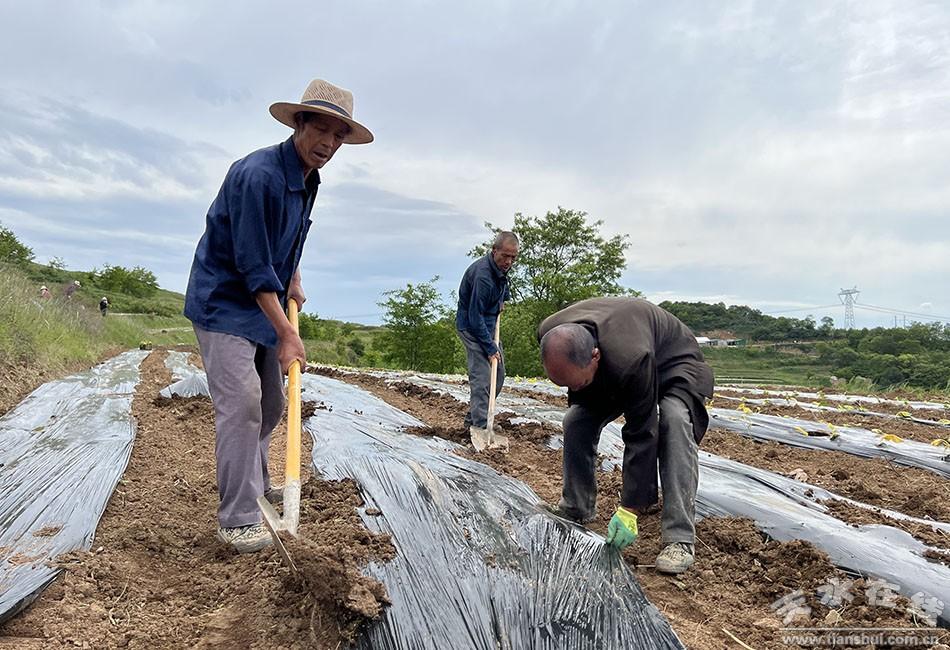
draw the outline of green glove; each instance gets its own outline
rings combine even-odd
[[[626,547],[635,541],[638,535],[637,520],[636,514],[622,507],[619,507],[609,522],[606,543],[615,547],[619,550]]]

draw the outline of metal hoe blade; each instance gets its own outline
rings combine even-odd
[[[258,505],[263,517],[263,522],[271,534],[275,547],[281,556],[285,563],[292,571],[296,572],[297,568],[289,552],[280,537],[278,531],[289,531],[287,527],[274,508],[263,496],[257,498]]]

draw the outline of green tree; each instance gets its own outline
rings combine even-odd
[[[348,346],[353,352],[357,357],[363,357],[366,352],[366,346],[362,340],[354,336],[347,343]]]
[[[139,266],[129,269],[124,267],[107,265],[100,271],[94,269],[93,274],[98,285],[103,289],[140,298],[146,298],[152,296],[158,289],[157,278],[151,271]]]
[[[10,229],[0,225],[0,262],[3,262],[23,266],[34,260],[34,254],[32,248],[22,243]]]
[[[439,280],[437,276],[430,280],[416,285],[408,283],[405,288],[385,292],[386,299],[378,304],[385,309],[384,322],[386,330],[380,337],[380,345],[385,359],[400,368],[435,372],[450,372],[458,367],[461,345],[456,335],[451,311],[443,302],[434,284]]]
[[[308,313],[302,312],[298,316],[298,328],[300,339],[317,339],[319,334],[319,320],[316,314],[312,315]]]
[[[515,214],[513,230],[520,239],[519,258],[509,273],[512,300],[501,316],[501,333],[507,373],[515,375],[536,376],[542,374],[536,332],[541,321],[551,314],[579,300],[603,295],[639,295],[639,292],[621,286],[620,279],[626,267],[625,252],[630,245],[626,234],[606,238],[599,233],[604,222],[590,219],[585,212],[558,207],[556,212],[548,212],[542,217],[525,216],[520,213]],[[495,234],[505,229],[485,223],[493,237],[471,250],[470,256],[477,257],[488,253]]]
[[[66,271],[66,266],[65,262],[60,256],[55,256],[50,258],[47,264],[47,266],[56,271]]]
[[[591,222],[585,212],[558,208],[557,212],[549,212],[543,217],[527,217],[519,213],[515,213],[513,230],[520,239],[519,260],[508,274],[513,302],[534,301],[545,305],[556,311],[576,301],[596,296],[611,295],[640,295],[620,285],[619,280],[626,266],[624,253],[630,246],[627,235],[619,235],[606,239],[598,232],[603,223],[599,220]],[[471,257],[478,257],[491,250],[491,240],[473,248]],[[485,223],[493,236],[504,229]]]

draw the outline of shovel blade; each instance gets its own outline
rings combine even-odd
[[[259,508],[262,514],[263,522],[270,533],[272,537],[275,547],[285,563],[296,574],[297,568],[289,552],[277,532],[286,530],[283,520],[278,515],[273,506],[262,496],[257,499]]]
[[[471,442],[476,452],[484,451],[490,443],[491,435],[488,429],[471,426],[470,429],[470,434]]]

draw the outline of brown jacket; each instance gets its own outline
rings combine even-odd
[[[578,392],[569,391],[569,403],[598,411],[605,414],[625,415],[623,437],[625,444],[622,505],[632,508],[645,508],[657,501],[658,404],[665,395],[675,395],[684,401],[690,409],[696,441],[700,441],[708,426],[708,415],[703,401],[713,395],[713,371],[705,361],[692,332],[672,314],[643,299],[624,297],[604,297],[580,301],[548,317],[539,327],[539,339],[553,327],[567,323],[581,324],[591,331],[601,354],[600,364],[592,384]]]

